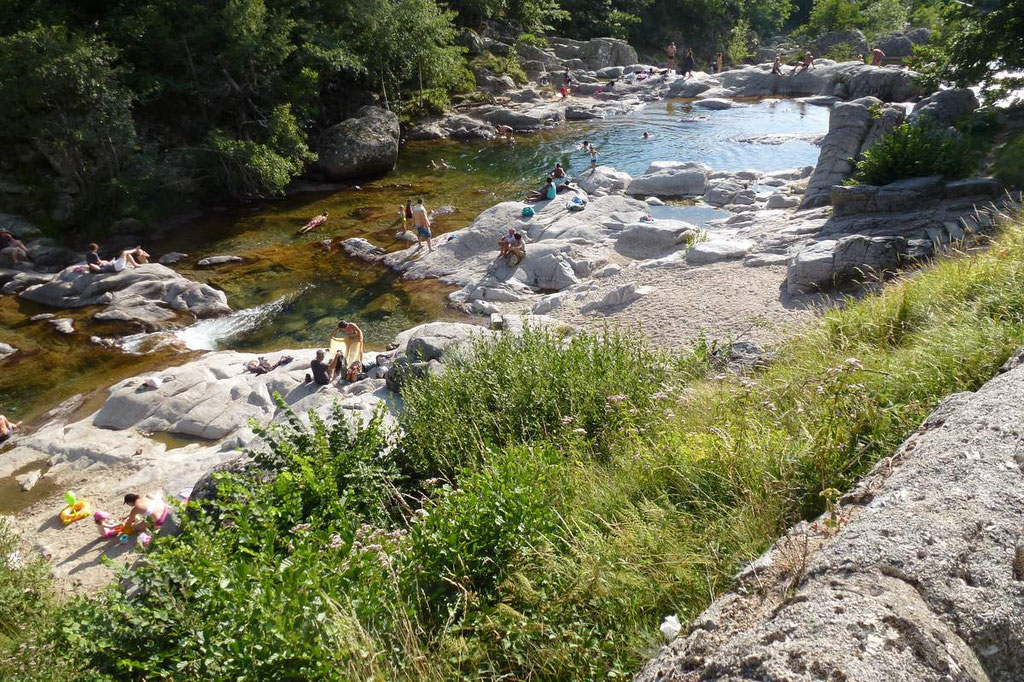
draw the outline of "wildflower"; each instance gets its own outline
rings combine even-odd
[[[659,391],[651,396],[651,399],[656,401],[665,400],[669,399],[669,394],[663,391]]]
[[[300,523],[292,527],[291,532],[293,533],[304,532],[309,531],[311,527],[309,523]]]
[[[332,534],[329,539],[329,548],[337,550],[344,546],[344,541],[339,534]]]
[[[574,418],[571,416],[562,417],[561,422],[564,425],[569,425],[574,422]]]
[[[620,403],[624,401],[628,400],[628,397],[624,395],[611,395],[606,398],[606,402],[612,405]]]
[[[573,429],[572,433],[577,435],[586,436],[587,432],[585,428],[575,428],[577,429]]]

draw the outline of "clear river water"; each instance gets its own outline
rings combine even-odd
[[[602,163],[637,175],[655,160],[701,161],[715,170],[776,170],[816,164],[818,149],[811,141],[827,131],[829,109],[789,100],[751,101],[723,111],[701,110],[677,99],[651,103],[629,115],[601,121],[566,124],[552,130],[517,138],[515,142],[420,142],[403,145],[396,170],[382,179],[341,191],[303,193],[242,208],[215,209],[159,241],[144,245],[155,255],[177,250],[190,254],[189,260],[175,267],[185,275],[223,289],[237,314],[217,320],[203,321],[176,334],[191,349],[268,350],[321,345],[341,316],[361,324],[370,347],[383,347],[400,330],[434,319],[460,319],[444,302],[449,289],[434,281],[404,282],[381,266],[350,259],[335,247],[339,240],[358,235],[391,250],[406,246],[395,239],[399,204],[422,195],[429,208],[448,207],[434,220],[437,235],[468,225],[480,212],[502,200],[521,198],[559,161],[573,174],[588,166],[588,157],[577,149],[583,139],[597,145]],[[194,354],[166,347],[157,349],[143,336],[128,343],[137,353],[102,348],[88,341],[90,335],[108,335],[112,330],[90,320],[93,310],[59,311],[60,316],[74,317],[78,334],[63,337],[47,324],[26,319],[44,309],[13,297],[0,297],[0,339],[22,349],[0,371],[0,412],[18,418],[36,416],[70,394],[94,392],[98,401],[104,387],[123,377],[190,359]],[[193,265],[199,257],[221,254],[241,255],[243,263],[202,270]],[[301,237],[295,233],[310,217],[326,210],[331,217],[324,227]],[[715,216],[714,212],[679,206],[667,210],[697,223]],[[445,172],[429,170],[429,160],[443,158],[455,167]],[[324,239],[336,245],[326,250]],[[652,139],[640,139],[645,130]]]

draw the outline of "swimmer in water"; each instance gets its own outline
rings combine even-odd
[[[642,139],[644,140],[648,140],[652,137],[650,133],[648,131],[644,131],[642,135]]]

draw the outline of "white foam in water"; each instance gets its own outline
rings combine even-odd
[[[189,326],[169,333],[142,333],[124,337],[119,344],[123,351],[134,353],[152,351],[170,344],[182,344],[192,350],[217,350],[227,341],[247,332],[270,323],[294,299],[314,285],[306,284],[297,291],[261,305],[239,311],[223,317],[200,320]]]

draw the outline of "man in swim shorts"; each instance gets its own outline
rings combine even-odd
[[[416,205],[412,208],[413,222],[416,232],[418,246],[422,249],[422,240],[426,240],[430,252],[433,252],[431,226],[429,216],[423,202],[423,198],[418,198]]]

